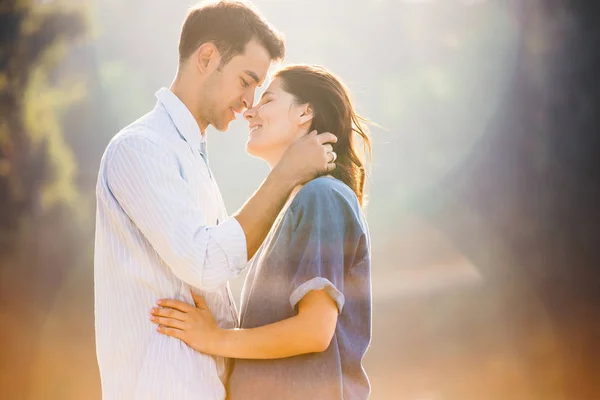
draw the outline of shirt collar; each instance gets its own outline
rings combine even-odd
[[[159,102],[163,105],[180,134],[194,151],[198,151],[203,143],[205,144],[206,140],[205,135],[201,134],[201,132],[197,122],[185,104],[172,92],[168,89],[163,87],[156,92],[156,96]]]

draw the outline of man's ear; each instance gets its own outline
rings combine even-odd
[[[220,64],[221,56],[218,50],[215,45],[211,42],[207,42],[202,44],[195,53],[196,65],[199,71],[203,74],[209,73],[213,71]]]
[[[300,114],[299,121],[301,125],[303,125],[310,122],[314,117],[314,115],[312,107],[308,103],[303,105],[300,108]]]

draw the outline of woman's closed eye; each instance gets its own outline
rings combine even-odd
[[[242,83],[242,85],[244,88],[248,88],[250,85],[244,78],[240,78]]]

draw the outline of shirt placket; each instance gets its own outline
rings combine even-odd
[[[213,198],[215,202],[215,204],[218,208],[218,200],[215,192],[216,190],[215,185],[216,187],[214,180],[210,167],[208,159],[207,154],[206,142],[202,142],[199,147],[198,152],[201,157],[203,160],[208,171],[209,178],[213,187],[215,190],[213,190]],[[220,224],[219,218],[217,215],[216,220],[216,225]]]

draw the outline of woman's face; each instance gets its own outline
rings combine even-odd
[[[245,150],[251,155],[265,161],[272,167],[278,162],[285,151],[291,143],[307,133],[312,119],[312,112],[308,104],[301,105],[295,104],[295,97],[283,90],[281,78],[275,78],[265,91],[256,105],[243,114],[249,125],[249,135]]]

